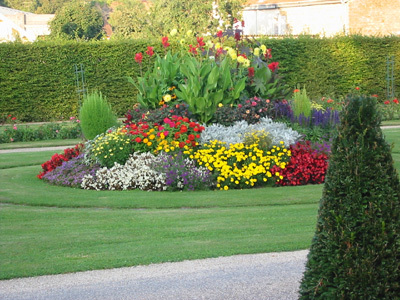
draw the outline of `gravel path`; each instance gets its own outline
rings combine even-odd
[[[50,299],[65,300],[117,299],[154,300],[195,300],[199,299],[256,300],[294,300],[298,298],[297,292],[302,275],[308,251],[303,249],[302,251],[233,256],[171,263],[167,263],[116,269],[91,271],[59,275],[35,277],[0,281],[0,299],[7,300],[13,299],[18,300]]]

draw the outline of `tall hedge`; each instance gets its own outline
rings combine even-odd
[[[377,106],[375,97],[355,96],[350,98],[342,114],[337,136],[334,140],[322,198],[320,204],[316,231],[313,239],[300,290],[301,299],[344,299],[348,300],[371,299],[399,299],[400,295],[400,181],[391,154],[391,148],[385,140],[380,125],[380,117],[377,111]]]
[[[72,115],[78,115],[78,98],[75,81],[74,64],[83,64],[88,88],[97,89],[105,95],[119,117],[136,102],[136,89],[126,81],[125,76],[136,77],[139,72],[139,66],[134,60],[135,53],[146,51],[148,45],[155,46],[159,53],[163,53],[160,41],[140,40],[117,40],[115,41],[81,42],[37,42],[30,44],[6,43],[0,44],[0,114],[12,114],[24,121],[44,121],[52,119],[67,118]],[[352,36],[348,37],[322,38],[305,37],[276,39],[259,39],[273,50],[273,61],[280,61],[280,70],[288,84],[294,87],[299,83],[306,86],[308,94],[313,98],[323,96],[345,96],[354,86],[359,86],[367,94],[379,94],[380,100],[384,100],[386,85],[386,55],[394,55],[396,60],[395,70],[396,90],[400,91],[400,37],[373,37]],[[145,54],[144,68],[148,67],[149,61]]]

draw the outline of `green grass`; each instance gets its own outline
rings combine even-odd
[[[389,121],[384,121],[383,120],[382,125],[387,126],[400,125],[400,120],[387,120]]]
[[[63,146],[70,146],[75,145],[79,143],[82,143],[82,139],[67,139],[63,140],[46,140],[38,141],[26,142],[22,142],[4,143],[0,144],[0,150],[12,149],[27,148],[40,148],[44,147]]]
[[[317,204],[301,205],[230,208],[125,210],[23,207],[3,205],[0,212],[3,225],[0,229],[1,240],[0,254],[2,258],[0,264],[0,279],[9,278],[128,266],[162,262],[223,256],[238,254],[296,250],[308,248],[314,231],[317,211]]]
[[[299,250],[308,248],[314,233],[319,200],[322,193],[323,185],[311,185],[295,187],[266,188],[246,190],[183,192],[102,191],[89,191],[48,185],[35,177],[40,171],[40,164],[51,157],[54,151],[47,152],[0,154],[0,161],[0,272],[0,279],[61,273],[163,262],[250,253]],[[387,142],[394,143],[393,155],[397,169],[400,170],[400,129],[384,129]]]

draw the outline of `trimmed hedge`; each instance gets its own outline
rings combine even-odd
[[[133,85],[127,82],[126,76],[136,77],[139,73],[139,67],[134,58],[135,53],[146,51],[148,45],[155,46],[158,53],[163,53],[160,41],[138,40],[115,40],[117,41],[80,42],[37,42],[30,44],[8,43],[0,44],[0,114],[11,114],[23,121],[46,121],[76,116],[79,109],[78,96],[76,89],[74,64],[84,64],[87,88],[100,90],[107,98],[116,113],[121,117],[136,101],[136,91]],[[323,96],[340,97],[345,95],[356,86],[360,87],[362,92],[368,94],[378,94],[382,101],[386,96],[386,55],[394,55],[396,60],[395,70],[396,90],[400,90],[400,37],[369,37],[359,36],[324,38],[315,38],[303,36],[298,38],[268,39],[259,39],[273,50],[273,61],[280,61],[280,70],[288,84],[294,87],[298,84],[305,85],[310,98]],[[143,69],[149,66],[150,60],[144,54]]]

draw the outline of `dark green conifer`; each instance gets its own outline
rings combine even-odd
[[[398,174],[394,167],[390,146],[385,142],[380,126],[380,119],[375,98],[362,96],[352,96],[347,98],[347,103],[341,117],[341,123],[333,143],[331,156],[322,198],[320,204],[316,233],[313,239],[300,289],[300,299],[355,299],[359,300],[376,299],[400,299],[400,186]]]

